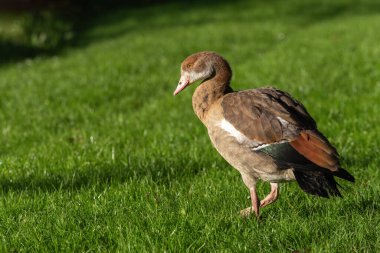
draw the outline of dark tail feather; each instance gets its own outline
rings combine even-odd
[[[340,169],[338,171],[333,173],[333,175],[343,179],[347,180],[351,182],[355,182],[355,179],[349,172],[342,168],[338,168]]]
[[[301,188],[301,189],[310,194],[319,196],[329,198],[329,195],[342,197],[338,189],[338,185],[334,178],[332,174],[321,171],[315,170],[299,170],[295,169],[294,174],[297,182]],[[352,177],[346,170],[345,172]]]

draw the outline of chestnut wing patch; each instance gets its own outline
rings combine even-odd
[[[339,158],[338,154],[336,150],[328,141],[323,135],[316,130],[305,130],[300,133],[298,138],[290,143],[290,145],[306,158],[315,164],[323,168],[329,169],[331,171],[337,171],[340,167]]]

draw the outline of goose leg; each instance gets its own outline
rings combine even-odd
[[[250,193],[252,206],[247,208],[240,211],[240,215],[244,217],[245,217],[249,216],[253,211],[258,219],[259,218],[260,212],[259,213],[260,205],[260,201],[257,194],[255,186],[254,186],[250,188]]]
[[[270,183],[271,187],[271,190],[269,194],[260,202],[260,206],[261,208],[266,206],[274,202],[278,199],[279,193],[279,187],[278,183]]]

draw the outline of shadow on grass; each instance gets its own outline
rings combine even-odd
[[[354,191],[349,192],[342,192],[344,201],[337,197],[325,198],[319,198],[321,197],[307,195],[306,193],[300,192],[299,195],[304,194],[304,196],[298,198],[296,204],[295,202],[292,208],[297,211],[297,215],[302,219],[306,220],[315,217],[322,217],[326,215],[326,211],[333,207],[327,207],[332,202],[337,202],[334,204],[334,212],[338,212],[340,217],[350,216],[353,214],[358,214],[362,215],[374,213],[378,213],[380,210],[380,201],[378,201],[380,198],[380,192],[373,192],[370,194],[365,194],[363,191],[361,196],[354,196]],[[269,221],[278,215],[278,209],[274,208],[269,208],[264,210],[261,215],[262,221],[263,222]],[[355,185],[351,185],[350,187],[355,188]],[[302,191],[300,188],[296,190]],[[293,216],[293,214],[289,214],[289,216]]]
[[[380,2],[376,1],[368,1],[359,3],[352,1],[332,1],[328,2],[318,1],[313,2],[309,1],[307,2],[300,2],[294,5],[287,13],[290,17],[295,16],[293,17],[301,18],[303,22],[312,24],[319,22],[323,22],[327,20],[335,18],[341,15],[348,15],[352,16],[361,15],[375,14],[380,12]]]
[[[15,192],[26,192],[31,193],[38,192],[71,191],[75,191],[94,187],[101,189],[110,185],[127,183],[133,181],[148,181],[160,185],[170,185],[171,182],[180,181],[189,177],[194,177],[201,172],[203,167],[208,166],[203,163],[198,163],[200,162],[183,159],[177,161],[170,161],[163,159],[154,159],[154,161],[144,162],[131,163],[131,165],[127,165],[120,163],[101,163],[88,165],[77,169],[73,168],[69,170],[59,170],[42,175],[40,174],[20,176],[16,179],[11,179],[3,177],[0,178],[0,190],[2,193]]]
[[[244,21],[245,22],[253,22],[256,20],[277,20],[283,22],[294,22],[300,26],[305,26],[335,18],[344,14],[353,16],[376,13],[380,13],[380,2],[374,1],[368,1],[359,3],[346,1],[347,2],[295,1],[271,1],[257,0],[248,4],[244,1],[235,1],[232,3],[226,0],[220,1],[211,0],[207,1],[183,1],[179,2],[173,1],[166,3],[145,7],[131,7],[125,6],[116,10],[110,10],[84,22],[77,26],[76,36],[72,39],[71,43],[66,43],[52,50],[46,51],[22,45],[18,45],[0,38],[0,66],[5,64],[39,56],[49,56],[58,54],[64,49],[68,47],[84,47],[94,42],[112,39],[119,37],[136,30],[154,30],[181,26],[202,24],[215,21],[222,22],[229,21],[225,19],[217,19],[214,13],[225,12],[227,7],[229,12],[236,13],[247,8],[254,9],[253,14],[242,18],[238,15],[226,15],[227,19]],[[186,14],[193,11],[205,13],[194,19],[189,19]],[[103,28],[101,32],[88,34],[87,31],[100,26]],[[161,17],[165,17],[164,21],[157,22],[157,16]],[[272,11],[259,12],[260,9],[271,9]],[[126,20],[132,20],[132,24],[122,23]]]
[[[20,43],[16,43],[13,41],[8,40],[0,38],[0,66],[4,64],[20,61],[27,59],[34,58],[38,56],[50,56],[55,54],[59,52],[56,50],[52,51],[48,51],[36,48]]]
[[[116,29],[104,29],[102,33],[98,33],[94,35],[78,37],[77,45],[84,46],[93,42],[117,38],[135,30],[154,30],[175,27],[184,27],[188,25],[199,25],[212,22],[226,22],[230,21],[253,22],[257,20],[275,20],[287,22],[293,22],[302,27],[325,21],[346,14],[351,16],[378,13],[380,12],[380,3],[374,1],[360,4],[347,2],[328,2],[322,3],[319,1],[292,1],[288,2],[280,1],[273,1],[257,0],[250,4],[243,1],[236,1],[232,3],[229,1],[211,1],[203,2],[199,1],[189,2],[185,2],[142,9],[123,9],[105,14],[93,22],[88,23],[84,30],[85,31],[97,26],[110,27],[116,27]],[[224,7],[228,7],[231,13],[238,13],[239,11],[251,8],[253,12],[252,15],[242,17],[238,15],[228,15],[222,19],[212,14],[223,10]],[[194,10],[204,13],[189,23],[186,13]],[[128,19],[135,21],[133,25],[125,27],[121,26],[114,26],[122,20]],[[171,17],[162,22],[155,22],[157,16],[164,16]],[[256,9],[271,9],[274,11],[269,12],[254,11]],[[165,14],[162,13],[164,8]]]

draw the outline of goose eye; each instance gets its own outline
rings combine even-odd
[[[192,67],[192,64],[187,64],[187,68],[188,68]]]

